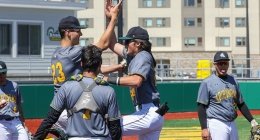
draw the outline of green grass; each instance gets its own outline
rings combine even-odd
[[[239,135],[240,140],[247,140],[249,139],[251,126],[249,122],[242,116],[240,116],[235,120]],[[175,127],[173,128],[180,127],[200,127],[199,121],[196,117],[196,119],[192,119],[176,120],[165,120],[164,127]],[[256,121],[260,123],[260,115],[254,115],[254,117],[256,120]]]

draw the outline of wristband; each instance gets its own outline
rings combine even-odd
[[[119,77],[113,76],[108,76],[107,82],[112,84],[116,84],[117,86],[118,78]]]
[[[116,82],[117,85],[120,85],[120,77],[117,77]]]

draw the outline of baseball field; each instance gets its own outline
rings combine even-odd
[[[160,137],[160,140],[201,140],[201,136],[200,138],[201,133],[200,128],[199,121],[197,118],[192,118],[194,119],[173,120],[166,120],[164,125],[163,130]],[[239,136],[240,140],[248,140],[250,135],[250,124],[243,116],[239,116],[236,120],[237,128],[238,128]],[[260,121],[260,115],[255,115],[256,120]]]
[[[167,113],[165,116],[165,121],[163,129],[160,136],[160,140],[201,140],[201,136],[200,138],[201,133],[199,121],[197,117],[197,113],[195,112],[187,112],[185,113]],[[239,112],[239,116],[235,121],[237,125],[240,140],[248,140],[250,135],[250,124]],[[34,133],[38,127],[41,121],[41,120],[37,119],[39,120],[26,120],[26,124],[29,129],[32,133]],[[260,111],[250,111],[253,115],[257,122],[260,122]],[[137,136],[125,136],[124,135],[123,140],[137,140]]]

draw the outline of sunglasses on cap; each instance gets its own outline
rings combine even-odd
[[[63,31],[74,32],[80,32],[82,30],[80,29],[66,29]]]
[[[125,40],[124,43],[126,45],[130,44],[131,42],[135,42],[135,40],[133,39],[129,39],[131,40]]]

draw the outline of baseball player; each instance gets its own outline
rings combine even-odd
[[[60,43],[61,47],[57,48],[53,54],[51,61],[52,74],[53,78],[54,86],[56,94],[61,85],[66,81],[72,77],[70,76],[76,75],[83,72],[80,64],[81,62],[81,53],[82,47],[78,46],[74,46],[79,44],[79,39],[82,34],[81,31],[84,27],[80,26],[79,22],[77,18],[72,16],[69,16],[62,19],[59,24],[59,30],[61,38]],[[110,43],[110,37],[114,30],[115,24],[116,24],[120,6],[121,6],[121,1],[116,5],[111,7],[108,12],[106,8],[106,14],[110,21],[105,32],[104,32],[99,41],[95,45],[102,50],[106,49]],[[67,114],[66,109],[60,117],[59,121],[54,126],[64,129],[67,123]],[[113,66],[109,68],[105,67],[105,69],[100,71],[103,73],[114,71],[121,69],[125,65],[119,64]],[[109,2],[106,3],[109,4]]]
[[[123,135],[138,135],[140,140],[158,140],[160,135],[164,120],[162,116],[163,114],[156,113],[158,109],[160,101],[159,94],[156,87],[155,82],[156,82],[155,75],[155,70],[156,62],[152,54],[151,49],[152,44],[149,41],[149,36],[147,31],[141,27],[137,26],[130,29],[125,37],[118,38],[126,41],[124,45],[117,43],[113,46],[112,45],[110,49],[127,60],[129,65],[128,66],[128,76],[120,77],[115,77],[109,76],[107,80],[110,83],[118,85],[127,86],[130,88],[130,95],[132,99],[134,105],[136,109],[136,112],[130,115],[123,116],[121,122]]]
[[[234,121],[237,116],[237,110],[238,108],[248,121],[251,122],[251,125],[254,126],[258,124],[252,116],[246,104],[243,99],[242,94],[240,91],[238,83],[236,79],[232,76],[227,73],[229,66],[229,58],[227,52],[223,51],[219,51],[215,53],[214,60],[215,72],[209,77],[202,81],[199,88],[197,100],[198,106],[198,114],[201,127],[202,131],[202,140],[210,140],[208,139],[216,140],[238,140],[238,134],[236,126]]]
[[[81,94],[87,95],[83,93],[83,92],[86,87],[92,87],[92,94],[93,98],[87,98],[90,100],[82,100],[85,102],[95,102],[96,105],[92,106],[87,105],[75,112],[70,113],[68,120],[68,127],[66,127],[66,133],[70,140],[77,140],[81,139],[88,140],[92,139],[105,140],[114,139],[112,140],[117,140],[121,139],[120,114],[114,90],[106,84],[104,85],[96,84],[94,79],[100,71],[102,60],[101,55],[102,51],[94,45],[90,45],[83,48],[82,60],[83,74],[83,78],[77,78],[77,81],[68,81],[62,85],[58,92],[54,97],[50,105],[50,109],[47,118],[45,118],[35,134],[34,139],[44,139],[46,136],[45,130],[51,127],[57,120],[59,116],[64,109],[73,110],[76,105],[78,100],[81,99]]]
[[[28,140],[28,136],[24,126],[24,120],[22,112],[21,101],[21,94],[20,94],[18,86],[16,82],[10,81],[6,78],[7,72],[7,68],[5,62],[1,61],[0,62],[0,139],[3,140]]]

